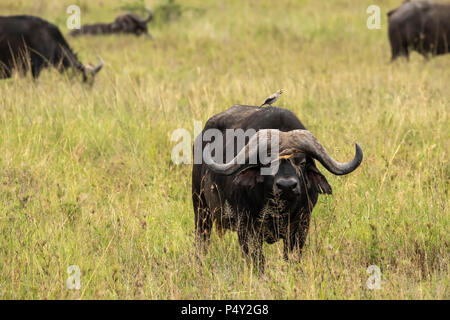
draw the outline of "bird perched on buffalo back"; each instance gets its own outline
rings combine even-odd
[[[263,107],[265,105],[270,105],[277,101],[279,97],[283,92],[281,89],[276,92],[268,97],[264,102],[263,104],[258,107]]]

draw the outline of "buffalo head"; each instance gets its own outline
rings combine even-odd
[[[83,77],[83,81],[85,82],[89,81],[93,81],[94,77],[102,68],[104,63],[102,58],[101,57],[97,57],[99,58],[99,62],[97,66],[85,65],[81,64],[81,62],[78,66],[78,68],[82,73]]]
[[[323,175],[317,170],[312,159],[318,160],[327,170],[336,175],[345,175],[355,170],[361,163],[363,156],[361,147],[356,143],[356,153],[354,159],[346,163],[340,163],[333,159],[319,141],[307,130],[300,129],[284,132],[274,129],[265,129],[259,131],[251,137],[247,144],[230,162],[221,164],[214,161],[209,150],[209,144],[205,147],[204,158],[205,162],[209,169],[218,174],[225,175],[235,175],[234,182],[238,185],[253,188],[259,184],[263,186],[264,194],[273,197],[277,197],[287,200],[294,200],[305,194],[307,186],[313,186],[317,192],[331,194],[331,188]],[[264,163],[258,161],[253,165],[249,159],[260,159],[262,149],[269,152],[269,160]],[[266,169],[264,174],[262,168]]]
[[[153,13],[147,8],[148,16],[146,19],[142,19],[135,14],[129,13],[119,16],[115,20],[111,25],[111,32],[115,32],[130,33],[137,35],[148,34],[147,23],[153,19]]]

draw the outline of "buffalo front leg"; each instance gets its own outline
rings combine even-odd
[[[30,55],[30,61],[32,77],[35,79],[38,78],[43,67],[46,67],[46,63],[43,61],[42,57],[34,53]]]
[[[202,251],[206,251],[209,245],[210,240],[210,236],[213,222],[212,223],[212,218],[209,210],[206,206],[205,201],[203,196],[199,195],[200,196],[194,195],[193,200],[194,204],[195,222],[195,243]]]
[[[284,242],[284,258],[287,262],[289,259],[289,255],[293,252],[296,256],[297,260],[300,260],[303,248],[306,241],[307,236],[309,227],[310,219],[309,213],[301,222],[299,226],[295,229],[290,231],[290,235]]]
[[[238,237],[239,243],[246,259],[250,259],[251,263],[253,263],[254,268],[260,273],[264,273],[265,258],[264,258],[262,245],[263,245],[262,237],[256,232],[252,228],[248,228],[248,224],[241,223],[239,227],[238,233]]]
[[[297,233],[292,235],[290,239],[286,239],[284,243],[284,249],[283,251],[285,260],[288,261],[291,254],[295,254],[297,260],[300,260],[302,252],[303,247],[306,241],[306,233],[302,234]]]

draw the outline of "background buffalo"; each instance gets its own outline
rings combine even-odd
[[[136,15],[132,13],[127,13],[119,16],[111,23],[102,23],[88,24],[84,25],[79,29],[72,30],[70,34],[73,36],[76,36],[86,34],[96,35],[125,33],[139,35],[144,34],[148,34],[147,23],[151,21],[153,17],[153,15],[151,11],[147,9],[148,15],[147,19],[143,19]]]
[[[414,50],[425,56],[444,54],[450,52],[450,3],[435,3],[427,1],[407,1],[398,8],[388,12],[388,21],[389,25],[388,30],[392,56],[392,61],[401,56],[409,57],[410,51]]]
[[[81,63],[71,49],[59,30],[56,26],[40,18],[32,16],[11,16],[7,17],[0,17],[0,78],[9,78],[14,70],[18,70],[24,74],[30,69],[34,78],[38,77],[42,69],[51,65],[62,71],[67,68],[72,68],[82,73],[84,81],[90,75],[95,75],[102,67],[103,63],[102,61],[95,67],[86,66]]]

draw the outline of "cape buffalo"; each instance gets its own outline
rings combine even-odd
[[[51,65],[61,71],[70,67],[82,73],[85,82],[89,75],[95,75],[102,67],[103,63],[101,59],[99,65],[95,67],[86,66],[81,63],[71,49],[59,30],[56,26],[38,17],[22,15],[24,16],[16,16],[0,17],[0,78],[9,78],[15,68],[24,74],[30,69],[34,78],[38,77],[42,69]]]
[[[127,13],[122,15],[118,17],[111,23],[103,23],[89,24],[83,25],[80,29],[76,29],[69,33],[73,36],[76,36],[84,34],[100,35],[102,34],[125,33],[129,33],[137,35],[146,34],[148,35],[147,23],[151,21],[153,17],[153,15],[151,11],[147,9],[149,15],[146,19],[142,19],[136,15],[131,13]]]
[[[347,163],[336,162],[293,113],[285,109],[276,107],[260,108],[256,106],[235,105],[229,109],[210,118],[207,122],[202,132],[196,139],[194,145],[194,162],[192,176],[192,192],[195,221],[196,242],[202,248],[207,248],[213,223],[220,233],[227,228],[237,232],[239,243],[245,255],[251,258],[258,270],[264,271],[264,260],[262,249],[263,242],[272,243],[284,239],[284,257],[288,260],[288,253],[294,251],[300,253],[306,239],[312,210],[316,203],[320,193],[332,194],[332,190],[326,179],[317,168],[314,160],[318,160],[327,170],[336,175],[344,175],[353,171],[360,165],[363,155],[361,148],[356,143],[356,154],[353,160]],[[210,146],[216,142],[217,136],[212,143],[203,140],[213,140],[210,134],[215,132],[220,134],[219,145],[228,151],[226,155],[215,150],[213,156]],[[264,148],[269,148],[269,161],[263,162],[261,152]],[[262,168],[268,169],[276,163],[278,168],[263,175]],[[196,161],[196,154],[200,156],[200,161]],[[274,152],[277,146],[278,152]]]
[[[388,21],[389,25],[388,30],[392,56],[391,60],[395,60],[399,56],[409,57],[409,52],[415,50],[428,59],[429,54],[434,55],[444,54],[450,52],[450,3],[434,3],[427,1],[416,1],[414,2],[406,1],[398,8],[388,12]]]

